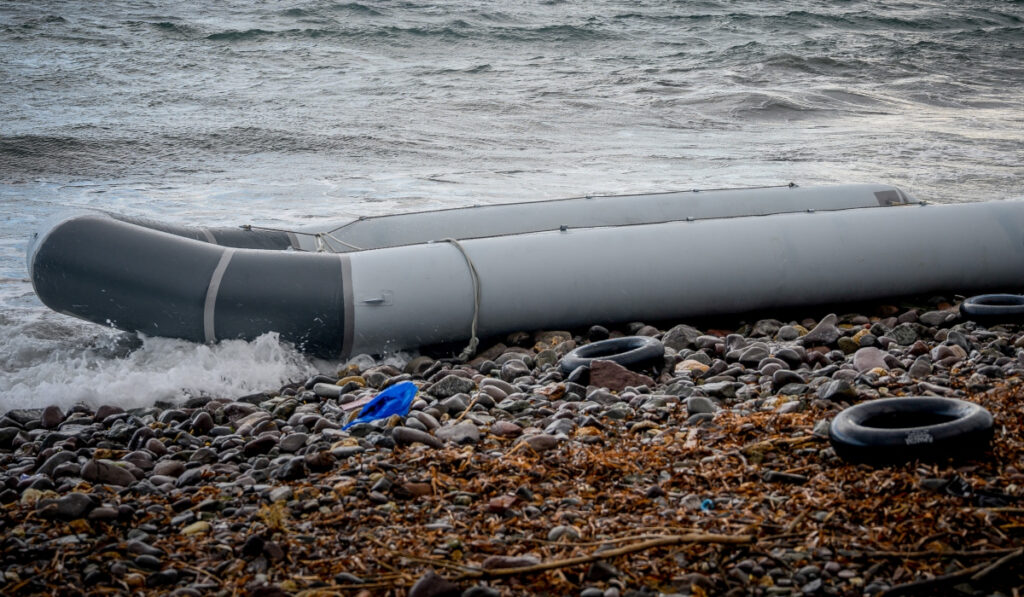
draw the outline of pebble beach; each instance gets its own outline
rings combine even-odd
[[[508,596],[512,595],[1017,595],[1024,580],[1021,413],[1018,403],[1024,366],[1024,332],[1017,323],[982,326],[959,315],[960,297],[925,297],[905,302],[859,306],[856,313],[810,311],[794,317],[619,325],[562,331],[521,332],[483,342],[477,356],[465,364],[428,352],[400,363],[361,356],[339,365],[336,375],[318,375],[246,396],[188,396],[142,408],[110,406],[11,410],[0,421],[0,594]],[[888,396],[957,397],[986,407],[995,419],[995,436],[988,452],[963,458],[874,467],[842,461],[828,442],[829,422],[847,406]],[[558,362],[571,351],[590,342],[632,335],[657,338],[666,346],[664,361],[634,371],[606,360],[563,374]],[[377,392],[407,380],[420,389],[409,413],[341,429]]]

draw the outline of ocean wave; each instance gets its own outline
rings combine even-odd
[[[330,10],[334,11],[361,15],[378,16],[384,16],[384,12],[368,5],[356,2],[347,2],[345,3],[335,3],[330,6]]]
[[[126,335],[118,332],[93,336],[91,344],[79,345],[81,336],[71,341],[49,341],[25,335],[10,339],[0,347],[0,371],[4,372],[6,389],[4,398],[6,408],[36,408],[52,404],[67,408],[77,403],[85,403],[93,407],[103,404],[118,405],[126,408],[150,406],[159,400],[178,404],[190,397],[205,396],[231,398],[263,391],[276,390],[285,383],[306,378],[317,371],[316,367],[292,347],[280,342],[276,334],[266,334],[250,342],[235,340],[209,346],[162,338],[124,339]]]
[[[164,20],[153,22],[147,22],[148,25],[160,32],[174,34],[181,37],[191,37],[197,34],[197,30],[193,27],[186,24],[173,22]]]
[[[264,37],[275,35],[276,32],[259,29],[249,29],[247,30],[228,30],[207,35],[206,39],[213,41],[226,41],[230,42],[243,41],[248,41]]]

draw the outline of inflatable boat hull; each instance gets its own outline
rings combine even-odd
[[[560,328],[636,320],[664,320],[774,308],[836,303],[951,290],[961,292],[1020,286],[1024,265],[1024,202],[1009,201],[951,205],[907,205],[896,208],[808,212],[549,231],[409,245],[347,253],[314,253],[225,247],[143,227],[100,213],[65,218],[37,236],[29,250],[29,270],[37,294],[45,304],[60,312],[126,330],[202,342],[255,337],[272,330],[307,351],[326,356],[379,353],[468,338],[475,316],[480,337],[530,329]]]

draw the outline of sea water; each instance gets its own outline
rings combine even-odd
[[[101,209],[184,224],[302,226],[325,219],[474,204],[602,194],[750,185],[879,182],[894,184],[921,199],[946,203],[1024,196],[1024,3],[991,0],[957,2],[690,0],[484,2],[236,0],[212,3],[7,1],[0,3],[0,409],[86,402],[133,406],[197,395],[234,396],[270,389],[339,364],[310,360],[270,334],[253,341],[204,346],[160,338],[139,338],[49,311],[37,300],[27,279],[24,250],[30,233],[44,220],[68,208]]]

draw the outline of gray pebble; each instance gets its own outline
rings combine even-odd
[[[702,396],[691,396],[685,400],[685,403],[688,415],[713,413],[718,409],[716,404],[709,398]]]
[[[474,423],[468,421],[464,421],[457,424],[440,427],[434,430],[434,434],[437,439],[457,444],[472,444],[478,442],[480,438],[480,431]]]
[[[436,449],[443,447],[443,442],[439,439],[423,431],[402,426],[396,427],[392,430],[392,438],[397,445],[410,445],[416,443],[420,443]]]

